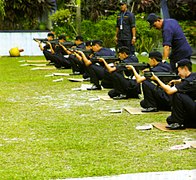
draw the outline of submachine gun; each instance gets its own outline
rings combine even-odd
[[[166,84],[170,82],[172,80],[178,79],[180,78],[176,73],[172,72],[153,72],[160,80]],[[144,72],[144,77],[145,75],[146,79],[150,79],[152,76],[152,72]]]
[[[94,52],[92,50],[88,50],[81,48],[68,48],[69,51],[74,52],[81,51],[87,56],[88,56]]]
[[[120,60],[118,57],[114,56],[95,56],[90,59],[92,63],[100,63],[99,59],[101,58],[106,59],[104,60],[108,63],[113,63],[121,61]]]
[[[39,40],[41,42],[47,44],[45,43],[50,42],[52,44],[58,45],[59,43],[58,39],[55,39],[50,41],[46,38],[41,39],[43,38],[33,38],[34,41]],[[70,48],[75,45],[73,42],[67,41],[63,43],[60,43],[67,48]]]
[[[147,68],[150,68],[150,65],[147,63],[142,62],[144,63],[139,63],[134,62],[130,63],[120,63],[116,66],[125,67],[128,65],[132,65],[136,70],[136,71],[143,70]]]

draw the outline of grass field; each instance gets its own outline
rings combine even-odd
[[[80,87],[81,82],[69,82],[65,76],[63,82],[53,82],[54,79],[58,79],[60,77],[44,77],[54,72],[63,72],[70,73],[72,70],[42,70],[32,71],[30,66],[23,67],[19,61],[25,59],[44,59],[44,57],[21,57],[17,58],[5,57],[1,57],[0,60],[0,162],[0,179],[52,179],[74,177],[81,177],[115,175],[129,173],[177,170],[188,169],[186,170],[195,169],[196,165],[195,157],[196,151],[192,148],[184,150],[170,150],[171,146],[182,144],[184,140],[192,139],[196,139],[195,130],[189,130],[173,132],[165,132],[155,129],[144,131],[136,130],[136,126],[158,122],[164,122],[168,114],[158,114],[132,115],[125,111],[121,113],[110,113],[109,111],[115,109],[120,109],[126,106],[140,107],[138,99],[134,99],[115,101],[89,101],[90,99],[95,98],[99,95],[107,95],[108,90],[96,91],[73,91],[72,88]]]

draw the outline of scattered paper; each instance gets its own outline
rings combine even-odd
[[[190,144],[182,144],[180,145],[176,145],[169,148],[172,150],[180,150],[187,149],[191,147]]]
[[[52,74],[47,74],[49,75],[45,75],[45,77],[51,77],[55,75]]]
[[[119,109],[115,110],[111,110],[108,112],[113,113],[122,113],[122,109]]]
[[[36,67],[34,68],[30,69],[32,70],[55,70],[57,68],[55,67]]]
[[[149,125],[145,125],[139,126],[136,127],[137,130],[149,130],[153,129],[153,127],[150,123]]]
[[[30,66],[43,67],[48,66],[45,64],[31,64],[25,63],[27,64],[22,64],[19,66]]]
[[[59,82],[63,81],[63,78],[59,78],[61,79],[56,79],[52,81],[54,82]]]
[[[54,76],[69,76],[69,74],[67,73],[53,73]]]
[[[90,98],[89,101],[99,101],[100,100],[99,96],[98,98]]]

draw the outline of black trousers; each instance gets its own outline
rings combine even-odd
[[[196,102],[190,98],[187,94],[180,93],[176,93],[172,95],[172,109],[171,118],[171,122],[175,123],[175,122],[186,125],[184,126],[186,127],[192,127],[196,128]]]
[[[114,89],[108,92],[108,95],[113,98],[114,97],[119,95],[122,94],[126,95],[127,98],[138,98],[138,96],[140,93],[140,85],[134,80],[125,78],[123,74],[118,72],[114,72],[112,73],[112,77],[113,87]]]
[[[93,64],[88,67],[87,68],[86,72],[89,74],[90,78],[90,82],[97,86],[100,86],[100,81],[102,81],[101,84],[104,88],[112,88],[112,83],[111,79],[110,74],[103,66],[95,64]]]
[[[166,94],[162,88],[158,87],[154,84],[151,82],[147,80],[146,80],[142,83],[142,87],[144,96],[144,101],[143,99],[140,103],[141,107],[145,108],[154,107],[155,107],[160,110],[171,110],[171,95],[170,97],[167,93]]]
[[[64,57],[63,54],[55,54],[51,56],[51,59],[55,66],[55,67],[60,68],[70,69],[71,68],[71,64],[69,60],[69,59]]]
[[[43,50],[43,53],[47,61],[51,60],[50,61],[52,62],[52,58],[53,60],[51,52],[46,50]]]
[[[71,55],[69,57],[70,64],[73,72],[80,72],[80,74],[83,74],[85,71],[85,66],[83,62],[84,61],[81,61],[77,58],[75,57],[77,56]]]

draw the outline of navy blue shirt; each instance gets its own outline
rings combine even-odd
[[[125,11],[127,12],[120,12],[117,17],[117,23],[116,27],[119,29],[118,38],[120,40],[131,40],[132,38],[132,28],[136,26],[135,23],[135,18],[134,14],[129,11]],[[121,25],[122,23],[122,27],[121,29]]]
[[[166,45],[171,47],[172,48],[171,52],[170,57],[169,57],[171,61],[170,61],[173,71],[175,68],[175,66],[176,62],[180,60],[188,57],[191,56],[192,52],[192,50],[189,44],[186,39],[182,30],[178,23],[175,19],[164,19],[163,24],[162,32],[163,40],[163,46],[165,46]]]
[[[115,56],[115,52],[108,48],[101,48],[100,51],[96,52],[94,52],[94,56]]]
[[[187,94],[188,95],[194,100],[196,100],[196,85],[190,82],[196,81],[196,73],[191,73],[189,76],[184,79],[181,80],[181,83],[175,85],[175,86],[178,91],[178,92]]]
[[[75,47],[81,49],[85,49],[85,44],[83,43],[79,44]]]
[[[150,71],[153,72],[171,72],[172,70],[170,64],[166,62],[165,63],[159,62],[157,65],[157,66],[151,68]]]

